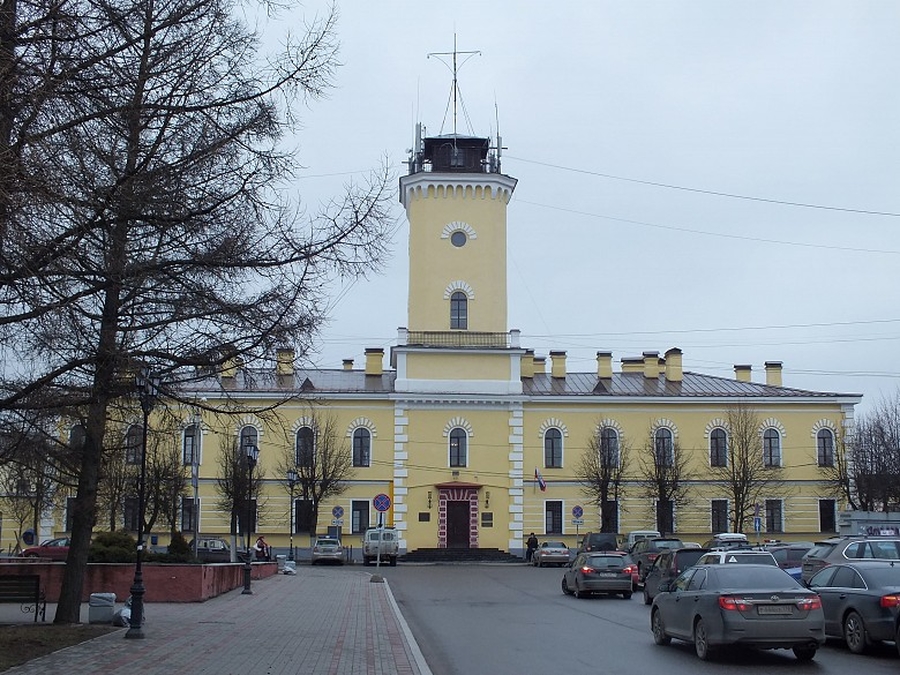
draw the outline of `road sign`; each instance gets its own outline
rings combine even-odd
[[[391,501],[389,497],[385,493],[380,493],[374,497],[373,501],[373,505],[376,510],[380,512],[387,511],[391,505]]]
[[[756,533],[760,533],[761,531],[761,525],[762,525],[761,521],[761,517],[757,516],[755,517],[754,518],[754,529]]]
[[[576,525],[580,525],[584,524],[584,520],[581,518],[573,518],[572,520],[572,524]]]
[[[335,506],[332,510],[332,514],[335,519],[341,519],[344,514],[344,510],[342,506]]]
[[[332,525],[339,526],[343,526],[344,522],[342,518],[336,518],[332,520]]]
[[[581,519],[583,515],[583,507],[577,505],[572,508],[572,514],[573,518],[577,519]]]

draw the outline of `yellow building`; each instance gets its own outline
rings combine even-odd
[[[171,441],[180,444],[184,465],[197,465],[196,491],[182,497],[180,526],[189,539],[197,523],[203,535],[227,536],[231,528],[216,489],[224,454],[249,443],[259,448],[258,471],[264,482],[256,509],[256,527],[280,553],[288,550],[292,525],[298,546],[308,546],[308,536],[339,526],[346,544],[358,545],[358,535],[378,519],[372,498],[384,493],[392,502],[385,519],[400,531],[404,552],[428,548],[495,549],[521,555],[528,533],[574,543],[586,531],[658,529],[703,542],[712,532],[731,530],[735,503],[723,477],[738,450],[736,410],[752,425],[750,437],[762,467],[745,530],[753,535],[753,515],[759,515],[759,538],[811,539],[837,530],[836,515],[842,505],[833,484],[834,465],[852,421],[859,395],[804,391],[783,386],[780,362],[766,362],[764,381],[755,381],[750,365],[736,365],[734,378],[715,377],[683,370],[681,350],[651,351],[615,362],[611,353],[598,351],[595,370],[570,373],[563,350],[539,356],[520,342],[520,332],[507,326],[507,208],[517,180],[501,172],[499,151],[490,139],[458,135],[420,136],[399,191],[410,224],[408,321],[391,350],[367,349],[364,365],[346,361],[340,369],[299,368],[290,349],[280,350],[268,371],[251,371],[237,363],[192,385],[186,397],[203,405],[168,404],[180,427]],[[311,501],[286,485],[286,471],[318,454],[326,428],[334,435],[327,443],[352,460],[343,493],[323,500],[315,524],[309,523]],[[602,454],[602,466],[622,469],[604,504],[584,487],[583,457]],[[678,493],[662,498],[648,489],[647,463],[680,470]],[[53,535],[65,530],[62,513]]]

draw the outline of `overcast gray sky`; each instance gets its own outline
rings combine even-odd
[[[453,131],[448,111],[451,71],[428,53],[452,51],[455,32],[459,51],[480,50],[458,72],[467,119],[461,112],[457,131],[488,136],[499,126],[504,142],[503,172],[520,180],[508,210],[509,327],[521,329],[523,345],[544,356],[552,349],[567,350],[569,370],[593,371],[597,350],[612,350],[616,359],[680,346],[686,369],[730,378],[734,364],[752,364],[754,381],[763,381],[765,360],[783,361],[785,386],[864,394],[864,409],[900,388],[900,3],[859,1],[649,2],[433,2],[347,0],[340,3],[341,66],[332,95],[301,113],[300,159],[307,168],[298,184],[304,201],[314,205],[386,155],[400,175],[417,120],[433,135]],[[338,292],[315,365],[338,368],[345,357],[362,366],[364,348],[394,345],[397,327],[407,325],[407,225],[400,203],[393,258],[384,274]],[[307,2],[304,13],[323,11],[324,4]]]

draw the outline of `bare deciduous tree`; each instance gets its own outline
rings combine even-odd
[[[673,533],[674,527],[674,511],[676,506],[684,504],[687,500],[689,481],[693,478],[689,472],[690,460],[689,453],[680,447],[672,431],[664,427],[650,428],[639,458],[639,474],[638,483],[645,496],[655,502],[656,528],[661,534]]]
[[[627,444],[621,441],[617,434],[604,434],[605,430],[598,427],[598,432],[588,439],[587,448],[583,454],[576,470],[576,477],[580,484],[582,493],[596,505],[601,514],[601,532],[618,532],[618,515],[617,508],[625,494],[624,478],[628,468],[629,451]]]
[[[757,504],[763,503],[765,499],[780,496],[784,490],[783,471],[780,463],[766,463],[763,448],[761,423],[756,413],[749,407],[740,402],[728,408],[726,420],[727,426],[727,443],[723,466],[712,466],[710,470],[713,480],[723,485],[729,496],[729,516],[733,531],[743,533],[749,518],[754,516]]]
[[[262,486],[265,467],[261,462],[257,463],[252,472],[243,448],[238,444],[238,438],[222,441],[218,458],[218,470],[216,478],[217,505],[220,510],[230,514],[230,532],[232,540],[232,552],[236,551],[240,544],[237,540],[238,533],[246,537],[256,523],[251,522],[254,503],[256,520],[260,518],[264,506],[261,502]]]
[[[848,480],[860,509],[867,511],[894,511],[900,509],[900,391],[892,397],[881,400],[872,411],[858,420],[853,438],[849,446],[849,459],[847,463]]]
[[[123,0],[73,1],[64,5],[48,0],[5,2],[0,17],[0,301],[0,351],[5,364],[18,364],[0,378],[0,409],[17,410],[42,406],[64,415],[83,412],[85,434],[72,519],[72,544],[54,621],[77,622],[111,406],[124,405],[134,392],[133,374],[141,363],[163,375],[170,395],[199,368],[214,369],[238,355],[248,364],[270,358],[275,348],[292,342],[302,358],[323,318],[328,280],[368,274],[382,261],[394,224],[389,212],[393,183],[386,168],[315,213],[305,213],[286,190],[297,164],[291,151],[280,148],[295,101],[319,96],[331,85],[337,63],[334,11],[285,41],[283,53],[261,59],[256,37],[223,0],[173,0],[163,3]]]

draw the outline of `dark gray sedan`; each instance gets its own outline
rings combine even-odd
[[[579,598],[587,597],[594,593],[620,594],[626,599],[630,599],[633,591],[633,578],[636,568],[627,554],[610,552],[606,553],[596,553],[587,552],[578,554],[566,570],[561,583],[563,594],[573,594]]]
[[[852,653],[862,654],[870,644],[882,641],[894,641],[900,654],[900,565],[892,562],[858,561],[859,562],[829,566],[814,575],[808,583],[809,588],[818,593],[822,600],[825,619],[825,632],[827,637],[843,639]]]
[[[792,649],[797,659],[807,661],[814,657],[819,646],[825,642],[824,619],[821,600],[817,594],[805,588],[780,568],[770,565],[745,564],[741,565],[699,565],[686,570],[672,582],[661,584],[651,609],[651,628],[656,644],[665,645],[675,638],[693,643],[698,657],[705,661],[722,645],[742,645],[765,649]]]

